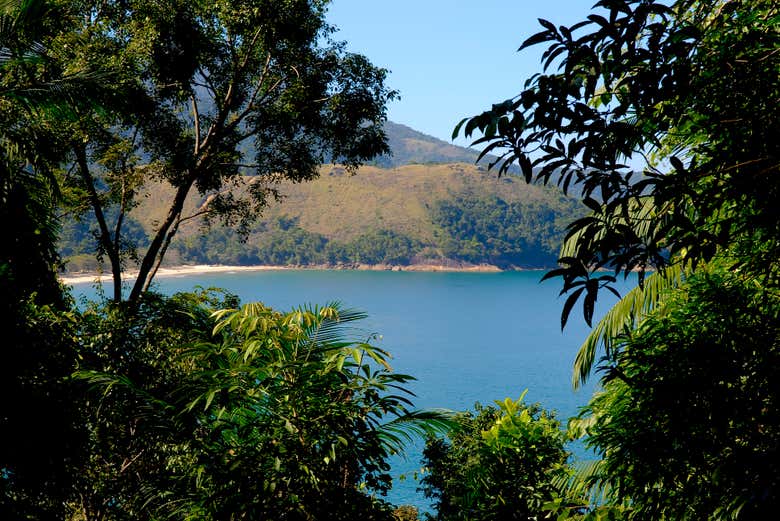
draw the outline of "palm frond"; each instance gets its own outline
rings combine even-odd
[[[624,295],[622,299],[614,305],[596,325],[592,330],[579,349],[574,362],[572,381],[572,385],[576,389],[586,382],[592,370],[597,351],[601,346],[607,354],[612,350],[615,338],[629,330],[633,329],[641,320],[654,310],[661,301],[665,292],[679,286],[691,271],[682,264],[678,263],[671,265],[660,271],[654,273],[646,278],[643,285],[634,288]]]
[[[170,430],[175,424],[178,412],[176,407],[166,401],[155,396],[138,385],[125,375],[110,374],[98,371],[89,370],[75,372],[73,377],[89,384],[96,390],[102,390],[103,400],[109,395],[114,388],[120,388],[135,398],[135,417],[146,422],[148,426],[161,430]]]
[[[424,439],[429,436],[444,436],[458,425],[453,411],[445,409],[427,409],[407,412],[377,427],[377,435],[383,443],[387,451],[393,454],[403,454],[404,447],[407,443],[411,443],[416,439]]]
[[[552,483],[560,495],[569,502],[589,510],[608,510],[612,509],[623,510],[626,506],[621,500],[615,500],[615,492],[604,471],[604,460],[599,459],[578,462],[572,465],[572,473],[558,475],[552,479]],[[602,519],[599,515],[595,519]]]
[[[331,348],[337,348],[348,343],[345,339],[360,329],[348,325],[354,322],[366,319],[369,316],[365,312],[349,308],[343,309],[340,302],[334,301],[321,306],[308,304],[294,309],[293,312],[310,314],[315,319],[312,324],[304,329],[305,336],[324,350]]]
[[[101,111],[101,101],[113,95],[110,85],[116,83],[117,78],[106,71],[98,71],[70,68],[68,73],[53,77],[24,74],[19,76],[22,80],[5,84],[0,89],[0,97],[17,104],[32,113],[46,113],[58,118],[73,118],[81,110]],[[45,36],[42,20],[56,15],[47,0],[0,0],[0,74],[21,70],[29,71],[36,68],[58,70],[56,63],[70,55],[66,45]]]

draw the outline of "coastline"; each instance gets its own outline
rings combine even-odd
[[[357,264],[353,265],[308,265],[302,266],[276,265],[256,265],[248,266],[234,265],[184,265],[160,268],[155,278],[161,278],[194,275],[201,275],[217,273],[286,270],[350,270],[367,271],[452,272],[490,273],[506,271],[494,265],[483,264],[475,265],[420,264],[402,265],[384,265]],[[111,273],[89,272],[78,272],[61,274],[59,279],[65,284],[76,284],[94,282],[105,279],[110,281]],[[129,271],[123,273],[123,277],[133,277],[137,272]],[[514,267],[512,271],[519,271],[520,269]],[[529,272],[535,268],[528,268]]]

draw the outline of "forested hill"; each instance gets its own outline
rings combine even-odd
[[[362,264],[406,265],[413,264],[473,265],[488,264],[504,268],[530,268],[554,266],[566,224],[583,213],[578,203],[561,195],[558,189],[529,185],[513,175],[501,177],[473,164],[477,152],[424,135],[400,124],[387,123],[387,135],[394,154],[362,168],[353,177],[337,166],[323,165],[320,178],[307,183],[281,185],[282,202],[272,202],[243,243],[233,230],[218,226],[206,230],[193,220],[184,224],[169,248],[166,264],[249,264],[350,266]],[[149,187],[143,203],[133,211],[125,226],[125,236],[141,244],[165,215],[165,201],[173,195],[162,186]],[[69,271],[95,270],[93,233],[87,223],[65,225],[61,247]],[[188,201],[189,209],[199,208],[205,200],[194,195]]]
[[[307,183],[283,185],[284,201],[270,204],[261,221],[253,227],[245,244],[231,229],[216,227],[206,231],[194,223],[184,226],[170,247],[168,264],[195,263],[295,265],[408,264],[412,263],[451,264],[492,264],[501,267],[548,267],[554,264],[565,225],[582,211],[577,203],[564,197],[555,189],[527,185],[517,177],[497,177],[469,163],[408,165],[392,169],[365,166],[353,177],[337,166],[323,166],[320,179]],[[171,196],[163,187],[153,187],[128,223],[127,233],[139,240],[163,217],[165,199]],[[70,270],[92,269],[92,236],[86,224],[68,226],[64,231],[63,252],[70,261]],[[203,202],[192,197],[187,204],[194,209]]]

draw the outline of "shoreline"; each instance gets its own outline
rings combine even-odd
[[[441,264],[382,265],[356,264],[358,265],[309,265],[305,266],[273,265],[255,265],[249,266],[233,265],[185,265],[160,268],[155,278],[163,278],[194,275],[204,275],[218,273],[293,270],[353,270],[358,271],[433,272],[486,273],[496,273],[506,271],[531,271],[542,270],[546,268],[515,268],[504,270],[494,265],[483,264],[477,265],[462,265],[458,266]],[[110,273],[90,272],[77,272],[73,273],[60,274],[60,281],[65,284],[78,284],[112,279]],[[123,272],[123,278],[135,276],[135,271]]]

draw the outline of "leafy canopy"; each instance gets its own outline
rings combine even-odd
[[[496,407],[476,405],[475,413],[465,412],[456,416],[457,427],[448,434],[448,438],[430,438],[425,446],[423,463],[427,472],[422,479],[422,491],[435,502],[436,514],[429,518],[444,521],[467,520],[519,520],[543,518],[547,515],[545,506],[554,496],[553,480],[567,473],[565,465],[568,454],[564,448],[564,435],[558,422],[550,412],[542,410],[538,405],[527,405],[523,402],[524,394],[517,400],[507,399],[496,402]]]
[[[780,353],[780,302],[776,291],[768,291],[754,280],[735,275],[720,267],[699,273],[665,299],[662,305],[635,329],[615,339],[611,354],[601,362],[603,392],[597,393],[575,423],[584,431],[586,444],[596,450],[604,459],[595,476],[610,484],[609,501],[629,501],[632,519],[759,519],[772,517],[777,510],[779,470],[776,457],[780,427],[776,374]]]
[[[382,125],[385,119],[385,103],[396,95],[384,85],[386,71],[372,66],[364,56],[346,52],[344,43],[333,40],[334,29],[325,23],[326,1],[291,0],[191,1],[158,2],[145,0],[96,2],[51,2],[66,23],[41,40],[41,47],[60,49],[55,62],[61,70],[77,67],[103,71],[112,87],[98,99],[100,109],[83,108],[74,122],[56,117],[24,121],[28,129],[51,128],[54,141],[68,153],[61,179],[70,196],[68,208],[78,217],[96,222],[97,253],[109,263],[114,281],[113,300],[121,300],[122,269],[137,261],[139,271],[127,298],[135,302],[151,282],[182,222],[199,217],[222,222],[243,231],[264,206],[267,198],[276,195],[275,186],[282,178],[300,182],[316,177],[319,164],[331,160],[343,163],[350,169],[387,150]],[[174,191],[166,209],[149,233],[148,245],[128,240],[127,216],[145,192],[161,183]],[[196,209],[184,208],[189,193],[200,193],[201,201]]]

